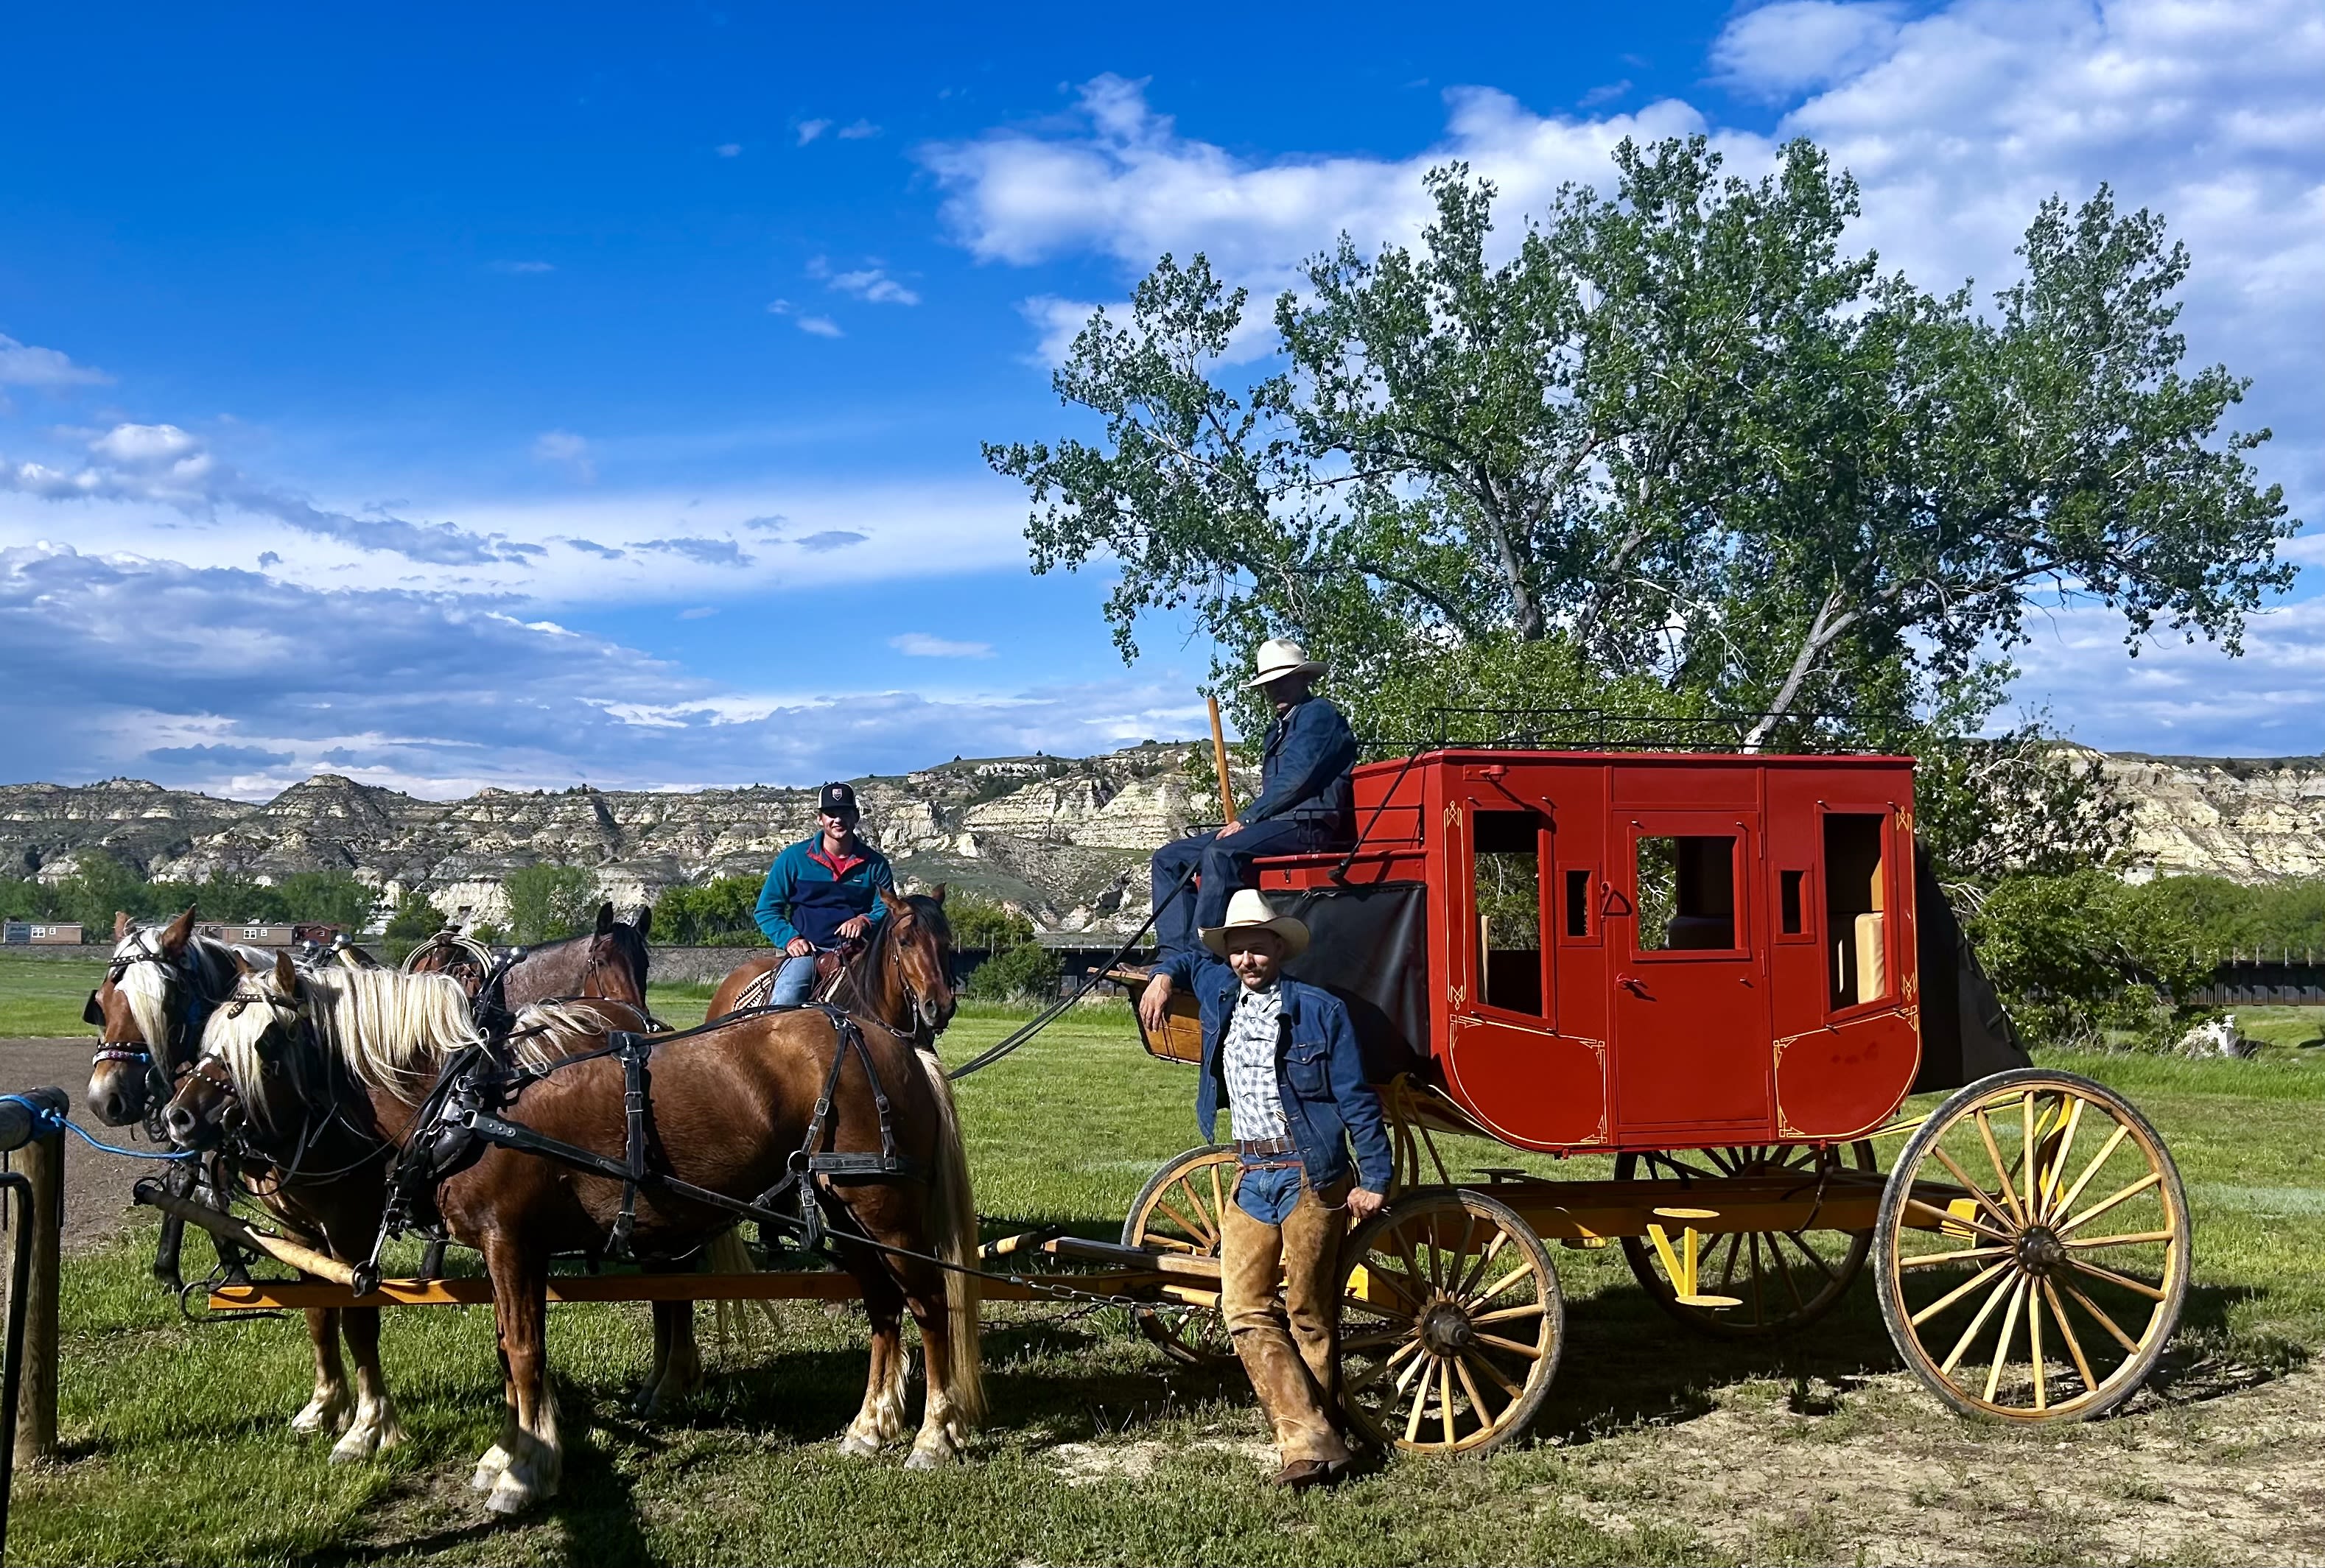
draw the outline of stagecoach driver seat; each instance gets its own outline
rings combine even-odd
[[[1358,750],[1348,724],[1332,703],[1313,694],[1312,684],[1327,671],[1295,641],[1270,639],[1260,645],[1249,687],[1263,690],[1275,709],[1263,744],[1263,786],[1259,797],[1215,833],[1192,835],[1164,845],[1152,858],[1152,890],[1155,907],[1162,907],[1190,867],[1198,868],[1199,889],[1192,897],[1183,893],[1163,908],[1155,927],[1159,959],[1195,952],[1197,929],[1220,927],[1234,892],[1253,886],[1252,862],[1262,856],[1342,851],[1354,844],[1356,834],[1351,778]]]

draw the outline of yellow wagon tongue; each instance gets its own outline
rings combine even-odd
[[[1700,1208],[1659,1207],[1652,1211],[1658,1218],[1683,1222],[1682,1245],[1675,1250],[1663,1225],[1651,1222],[1646,1231],[1662,1259],[1673,1285],[1674,1299],[1681,1305],[1701,1309],[1725,1309],[1743,1305],[1738,1297],[1703,1293],[1698,1288],[1700,1232],[1690,1222],[1718,1217],[1718,1211]]]

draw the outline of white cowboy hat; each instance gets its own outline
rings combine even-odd
[[[1248,687],[1261,687],[1283,678],[1294,676],[1321,677],[1327,667],[1320,661],[1309,660],[1301,645],[1288,640],[1271,639],[1263,642],[1256,654],[1255,678],[1246,683]]]
[[[1228,933],[1239,929],[1263,929],[1274,932],[1284,945],[1286,960],[1299,956],[1308,946],[1310,936],[1306,925],[1296,918],[1276,914],[1260,891],[1246,888],[1233,893],[1223,926],[1201,929],[1200,936],[1206,946],[1223,958],[1227,953],[1226,939]]]

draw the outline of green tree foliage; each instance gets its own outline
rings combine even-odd
[[[666,889],[654,909],[654,928],[658,939],[678,945],[751,945],[764,942],[753,917],[763,881],[757,877],[736,876],[718,879],[698,885]]]
[[[1047,999],[1056,994],[1061,969],[1056,956],[1035,941],[1035,928],[1030,918],[997,901],[957,892],[948,899],[946,911],[957,950],[985,952],[987,955],[971,973],[963,993],[985,1001]]]
[[[2217,962],[2234,955],[2325,954],[2325,877],[2288,879],[2256,886],[2237,883],[2214,875],[2160,879],[2148,885],[2146,895],[2173,912],[2194,929],[2197,942],[2209,961]]]
[[[289,918],[302,922],[329,923],[356,932],[367,926],[379,898],[375,890],[344,870],[294,873],[281,880],[274,890]]]
[[[414,948],[439,931],[444,925],[444,916],[423,893],[410,890],[403,895],[384,928],[383,945],[389,961],[400,963]]]
[[[590,927],[598,901],[596,875],[585,869],[542,863],[511,872],[502,884],[509,907],[508,937],[519,944],[532,944],[569,936]]]
[[[1102,561],[1117,574],[1105,612],[1126,657],[1142,614],[1181,612],[1214,640],[1218,674],[1242,666],[1263,636],[1293,634],[1335,667],[1333,690],[1367,735],[1415,739],[1437,708],[1591,706],[1681,717],[1769,715],[1737,730],[1755,748],[1823,740],[1925,753],[1979,731],[2013,673],[2005,661],[2041,595],[2071,595],[2119,610],[2128,642],[2164,632],[2237,644],[2244,615],[2290,580],[2275,548],[2296,526],[2246,459],[2268,434],[2223,430],[2246,383],[2219,366],[2186,372],[2175,298],[2189,261],[2150,213],[2119,214],[2104,187],[2079,209],[2047,201],[2025,232],[2023,274],[1981,315],[1967,290],[1938,297],[1841,249],[1857,191],[1804,141],[1757,181],[1730,177],[1702,138],[1618,148],[1613,196],[1569,186],[1496,263],[1491,187],[1455,164],[1428,177],[1437,215],[1418,245],[1364,254],[1345,238],[1274,305],[1277,361],[1255,379],[1234,374],[1248,302],[1201,257],[1160,260],[1123,317],[1094,315],[1053,381],[1061,399],[1099,420],[1100,438],[987,446],[987,462],[1030,490],[1029,546],[1036,572]],[[2013,807],[2086,812],[2095,794],[2056,754],[2024,744],[2004,770],[1968,749],[1941,770],[1951,843],[1992,844],[1985,821]],[[1264,718],[1255,696],[1223,682],[1247,733]],[[2033,830],[2071,845],[2091,823]]]
[[[2133,886],[2103,871],[2087,868],[2060,875],[2013,877],[1995,885],[1968,925],[1982,962],[2021,1028],[2038,1043],[2165,1045],[2171,1039],[2175,1001],[2204,984],[2213,966],[2202,949],[2200,934],[2166,883]]]

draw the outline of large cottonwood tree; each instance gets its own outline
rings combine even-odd
[[[2268,434],[2222,429],[2246,383],[2221,366],[2187,369],[2174,297],[2189,260],[2149,213],[2118,214],[2105,187],[2078,208],[2046,202],[2025,234],[2023,275],[1979,312],[1968,289],[1935,295],[1843,248],[1857,193],[1810,143],[1792,143],[1764,179],[1735,178],[1701,138],[1617,149],[1612,194],[1570,186],[1526,226],[1508,260],[1491,260],[1494,189],[1455,164],[1428,177],[1437,216],[1417,244],[1366,254],[1345,238],[1274,304],[1274,356],[1250,374],[1237,368],[1249,300],[1195,258],[1162,257],[1122,317],[1094,315],[1053,382],[1063,402],[1096,417],[1093,437],[987,446],[990,465],[1029,487],[1033,569],[1102,564],[1118,574],[1106,613],[1126,656],[1142,615],[1181,611],[1233,666],[1264,635],[1294,634],[1336,664],[1336,688],[1370,733],[1416,734],[1428,707],[1602,702],[1687,714],[1741,714],[1755,746],[1820,724],[1852,733],[1937,722],[1959,733],[1989,711],[2029,612],[2046,595],[2114,606],[2132,647],[2159,632],[2237,643],[2245,615],[2291,579],[2275,547],[2296,525],[2246,458]]]

